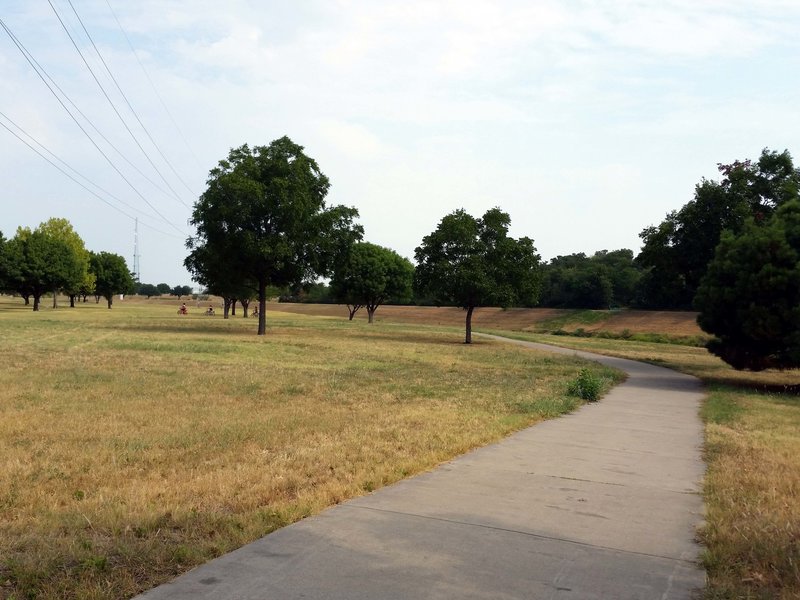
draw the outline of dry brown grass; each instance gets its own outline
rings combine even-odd
[[[696,323],[696,312],[622,310],[602,311],[572,310],[541,308],[517,308],[505,309],[486,307],[476,309],[473,319],[473,326],[479,329],[495,329],[509,331],[540,331],[558,327],[571,331],[580,328],[590,332],[605,331],[620,333],[626,330],[638,333],[656,333],[677,336],[699,336],[704,334]],[[375,318],[383,321],[464,327],[465,313],[458,307],[396,306],[387,305],[379,307]],[[347,310],[345,306],[328,304],[276,304],[270,307],[286,312],[300,314],[339,317],[347,317]],[[366,319],[360,311],[355,318]]]
[[[0,299],[0,326],[3,330],[4,368],[0,374],[0,598],[124,598],[320,509],[415,473],[537,421],[572,409],[578,402],[565,389],[583,363],[485,341],[466,348],[458,331],[384,323],[377,326],[268,312],[268,336],[257,338],[253,320],[208,318],[195,311],[187,317],[176,315],[174,303],[116,303],[111,311],[93,304],[34,313],[14,300]]]

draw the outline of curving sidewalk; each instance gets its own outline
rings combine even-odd
[[[585,357],[628,372],[629,378],[601,400],[564,417],[540,423],[491,446],[478,449],[428,472],[327,510],[318,515],[282,529],[136,598],[143,600],[170,599],[348,599],[548,599],[661,600],[690,598],[704,585],[705,574],[698,564],[699,547],[694,540],[694,529],[702,520],[703,506],[699,491],[704,468],[701,458],[702,426],[697,412],[703,395],[698,379],[653,365],[493,336],[484,336],[533,348]]]

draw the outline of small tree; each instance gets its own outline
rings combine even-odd
[[[160,283],[156,285],[157,292],[162,295],[171,293],[171,287],[166,283]]]
[[[133,289],[135,283],[124,258],[119,255],[107,252],[91,253],[90,258],[91,271],[96,275],[95,290],[95,295],[105,297],[110,310],[112,307],[114,295],[128,293]]]
[[[717,337],[708,344],[708,349],[736,369],[760,371],[769,368],[786,369],[800,367],[800,261],[800,201],[794,200],[783,204],[764,226],[751,221],[740,235],[725,232],[699,288],[695,303],[699,311],[698,322],[703,330]]]
[[[390,300],[396,302],[407,302],[411,300],[414,268],[411,262],[390,249],[366,242],[355,244],[345,260],[337,268],[331,281],[331,288],[334,295],[339,301],[347,304],[351,321],[359,308],[364,305],[367,309],[369,323],[373,323],[375,312],[380,305]]]
[[[416,261],[415,284],[418,294],[431,296],[440,304],[460,306],[466,310],[466,328],[465,343],[471,343],[471,322],[474,309],[481,306],[493,306],[534,305],[538,300],[540,284],[540,258],[530,238],[522,237],[517,240],[508,236],[510,216],[498,208],[488,210],[481,219],[474,218],[461,209],[444,217],[434,232],[424,238],[415,252]]]
[[[177,285],[171,289],[172,295],[177,296],[179,300],[183,296],[192,294],[192,287],[187,285]]]
[[[150,297],[161,295],[160,294],[157,288],[154,284],[143,283],[138,285],[138,289],[136,293],[146,296],[149,300]]]

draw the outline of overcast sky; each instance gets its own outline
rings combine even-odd
[[[640,248],[639,232],[690,200],[700,178],[717,178],[716,163],[757,157],[763,147],[800,155],[800,3],[795,0],[745,0],[378,1],[142,0],[2,0],[0,19],[67,97],[61,99],[130,184],[119,175],[67,113],[4,30],[0,30],[0,122],[45,154],[39,143],[91,182],[78,178],[102,200],[68,178],[0,126],[0,231],[10,238],[19,225],[33,227],[51,217],[67,217],[90,249],[121,253],[133,267],[135,217],[139,218],[140,275],[143,282],[191,283],[183,263],[191,206],[204,189],[207,172],[236,145],[265,145],[285,134],[304,147],[332,182],[328,203],[356,206],[368,241],[390,247],[408,257],[445,214],[462,207],[476,216],[497,205],[512,215],[512,236],[531,236],[543,258],[604,249]],[[130,111],[84,32],[81,21],[136,114]],[[74,45],[80,49],[122,118],[115,114]],[[94,127],[121,152],[111,149]]]

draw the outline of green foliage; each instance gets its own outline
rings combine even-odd
[[[160,291],[155,284],[142,283],[137,286],[135,291],[137,294],[146,296],[148,298],[160,295]]]
[[[599,398],[604,386],[603,381],[601,378],[586,368],[582,368],[579,372],[576,378],[568,384],[568,393],[573,396],[579,397],[587,401],[597,401]]]
[[[156,285],[156,288],[159,294],[163,295],[167,295],[171,293],[171,287],[166,283],[160,283]]]
[[[95,288],[95,293],[105,298],[108,304],[108,309],[112,308],[114,294],[123,294],[131,292],[134,287],[134,281],[124,258],[119,255],[103,251],[99,253],[90,253],[90,268],[96,277]]]
[[[549,307],[595,309],[604,309],[614,306],[627,306],[633,302],[641,273],[633,258],[632,250],[622,249],[610,252],[603,249],[590,257],[583,253],[556,257],[543,267],[543,281],[541,299],[541,304]]]
[[[800,367],[800,201],[792,200],[782,205],[766,224],[760,226],[752,219],[738,236],[730,231],[725,233],[697,294],[696,305],[699,310],[698,323],[704,331],[716,336],[708,345],[708,349],[735,368],[758,371],[769,368],[786,369]]]
[[[362,242],[354,245],[348,255],[336,268],[331,283],[331,292],[336,299],[347,304],[350,308],[350,319],[361,306],[367,307],[369,323],[372,323],[375,311],[381,304],[388,302],[405,303],[411,300],[414,268],[411,262],[390,249],[366,242]]]
[[[794,167],[789,151],[779,153],[765,149],[756,163],[746,160],[718,166],[723,178],[718,182],[703,179],[695,188],[694,199],[677,211],[670,212],[661,224],[645,228],[640,234],[644,246],[636,260],[645,270],[640,289],[639,305],[646,308],[690,308],[697,289],[724,231],[741,232],[749,217],[762,224],[780,205],[798,197],[800,171]]]
[[[325,200],[330,184],[313,159],[304,154],[302,147],[283,137],[266,146],[256,146],[252,150],[246,145],[236,148],[210,172],[207,189],[195,204],[191,222],[197,228],[197,236],[186,241],[191,252],[184,262],[199,283],[222,295],[236,296],[241,286],[249,286],[260,302],[258,334],[265,334],[265,306],[267,285],[285,287],[329,275],[335,262],[362,234],[362,228],[353,222],[358,215],[357,209],[343,206],[326,207]]]
[[[178,297],[179,299],[184,296],[188,296],[192,294],[192,287],[188,285],[175,285],[171,290],[171,294]]]
[[[82,288],[91,287],[93,280],[89,274],[89,253],[86,249],[83,241],[66,218],[52,218],[40,224],[37,229],[52,239],[62,240],[70,249],[70,254],[66,262],[63,266],[62,274],[63,278],[58,288],[72,298],[74,307],[74,298]]]
[[[7,241],[1,230],[0,232],[0,291],[5,291],[9,289],[9,267],[6,247]]]
[[[6,244],[4,254],[5,258],[7,285],[24,296],[34,296],[33,310],[38,312],[41,297],[44,293],[62,290],[76,290],[85,279],[88,270],[86,252],[80,239],[65,219],[51,219],[32,231],[27,228],[18,228],[16,236]]]
[[[507,307],[517,305],[532,306],[538,301],[540,289],[540,259],[531,239],[526,237],[515,239],[508,236],[510,216],[498,208],[488,210],[482,218],[476,219],[461,209],[443,217],[435,231],[423,238],[422,243],[414,252],[418,267],[415,272],[414,287],[419,296],[429,296],[439,304],[460,306],[467,311],[465,343],[471,343],[471,318],[474,308],[482,306],[496,306]]]

